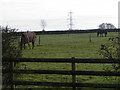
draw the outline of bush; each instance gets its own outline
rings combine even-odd
[[[103,58],[109,59],[113,60],[116,59],[120,60],[120,33],[118,33],[118,37],[115,37],[109,38],[109,43],[103,44],[102,44],[100,49],[99,54],[103,56]],[[107,66],[104,66],[103,70],[108,71],[116,71],[116,72],[120,71],[120,64],[113,64],[115,63],[111,64],[111,67]],[[115,79],[117,83],[117,80],[119,84],[120,82],[120,78],[116,77],[112,78],[113,77],[106,77],[106,79],[110,79],[108,80]]]
[[[108,59],[114,59],[112,60],[116,59],[120,59],[120,36],[118,37],[110,38],[109,41],[110,39],[109,43],[103,44],[101,46],[99,53],[101,55],[105,58]],[[114,70],[116,71],[120,70],[120,64],[112,64]]]
[[[9,82],[10,84],[11,80],[11,75],[10,74],[12,73],[4,73],[4,70],[10,70],[10,67],[11,63],[9,62],[3,61],[6,59],[12,60],[12,58],[16,59],[22,57],[22,53],[19,47],[17,40],[18,40],[18,36],[15,34],[16,30],[16,29],[7,28],[9,27],[7,25],[6,27],[2,27],[0,28],[2,31],[2,56],[3,60],[2,63],[3,69],[2,67],[3,71],[3,78],[2,76],[3,80],[3,88],[10,88]],[[18,63],[14,63],[14,67],[16,67]]]

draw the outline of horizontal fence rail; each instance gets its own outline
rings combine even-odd
[[[13,62],[43,62],[56,63],[73,63],[71,62],[76,63],[119,63],[120,65],[120,60],[118,59],[110,59],[112,60],[106,59],[82,59],[68,58],[21,58],[23,59],[19,58],[21,59],[4,59],[4,61]]]
[[[103,88],[120,88],[120,84],[110,84],[94,83],[76,83],[76,75],[84,75],[101,76],[120,76],[120,72],[110,71],[78,71],[77,72],[75,63],[97,63],[97,64],[101,63],[110,64],[114,63],[116,64],[120,64],[120,60],[118,59],[110,59],[112,60],[104,59],[77,59],[73,57],[74,58],[28,58],[12,59],[3,59],[4,62],[8,62],[12,63],[17,62],[41,62],[58,63],[71,63],[71,70],[14,70],[13,64],[10,65],[12,65],[10,69],[13,69],[11,70],[3,70],[3,73],[11,73],[16,74],[14,73],[25,74],[51,74],[68,75],[72,75],[72,83],[68,83],[54,82],[44,82],[28,81],[17,81],[13,80],[13,85],[27,85],[48,86],[56,86],[71,87],[74,89],[72,90],[76,90],[76,87],[86,87]],[[13,76],[15,75],[11,75],[11,77]]]
[[[100,84],[92,83],[62,83],[58,82],[60,83],[56,82],[40,82],[26,81],[15,81],[14,84],[19,85],[32,85],[39,86],[37,85],[46,86],[58,86],[71,87],[88,87],[101,88],[120,88],[120,84],[104,84],[98,83]]]
[[[120,72],[110,71],[74,71],[70,70],[72,71],[58,70],[13,70],[13,73],[17,73],[26,74],[56,74],[69,75],[89,75],[102,76],[120,76]],[[5,70],[2,72],[7,73],[12,71]]]

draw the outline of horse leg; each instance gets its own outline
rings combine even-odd
[[[97,35],[97,37],[101,34],[98,32]]]
[[[105,33],[105,38],[107,35],[107,33]]]
[[[24,44],[24,50],[25,48],[25,42]]]
[[[32,42],[32,50],[34,47],[34,42]]]

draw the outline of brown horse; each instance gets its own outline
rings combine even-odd
[[[30,44],[28,43],[32,42],[32,50],[34,48],[34,44],[36,36],[37,35],[33,32],[31,32],[27,31],[27,32],[22,33],[21,38],[20,46],[22,51],[23,46],[24,44],[24,50],[25,48],[25,44],[27,43],[30,49]]]

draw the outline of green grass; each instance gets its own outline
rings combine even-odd
[[[38,44],[38,40],[36,40],[36,44],[34,49],[27,49],[23,51],[23,57],[30,58],[69,58],[73,57],[80,58],[101,58],[98,53],[98,51],[100,47],[100,45],[105,43],[107,42],[109,37],[115,34],[111,34],[107,37],[96,37],[96,34],[94,33],[91,34],[91,41],[92,40],[90,43],[89,36],[90,34],[71,34],[55,35],[43,35],[39,36],[41,37],[41,43],[40,47]]]
[[[108,33],[108,36],[106,37],[96,37],[96,33],[87,34],[70,34],[52,35],[40,35],[41,39],[41,45],[38,45],[38,37],[36,40],[34,49],[28,49],[28,46],[27,49],[23,50],[23,57],[26,58],[69,58],[73,57],[78,58],[103,58],[99,54],[100,45],[108,42],[109,37],[117,36],[117,33]],[[21,75],[21,77],[17,78],[20,80],[31,81],[35,81],[52,82],[71,82],[71,78],[73,77],[66,75],[59,75],[37,74],[23,74],[25,75]],[[27,63],[25,62],[20,64],[26,64],[26,69],[38,70],[71,70],[71,64],[67,63],[32,63]],[[115,77],[112,79],[109,77],[91,76],[77,76],[77,82],[90,83],[117,83],[117,81],[115,80],[113,80]],[[106,67],[111,67],[111,65],[109,64],[86,64],[82,63],[84,64],[76,64],[76,70],[89,71],[103,71],[103,68]],[[21,65],[20,69],[25,69],[24,66]],[[20,87],[24,88],[27,86],[17,86]],[[90,40],[90,34],[91,36],[91,43]],[[97,89],[98,90],[103,90],[101,89]],[[29,86],[29,88],[31,87],[33,86]],[[91,89],[91,90],[95,90],[95,89]],[[35,86],[34,86],[32,87],[37,87]],[[88,90],[86,89],[85,89],[83,90]],[[108,90],[110,90],[109,88]]]

